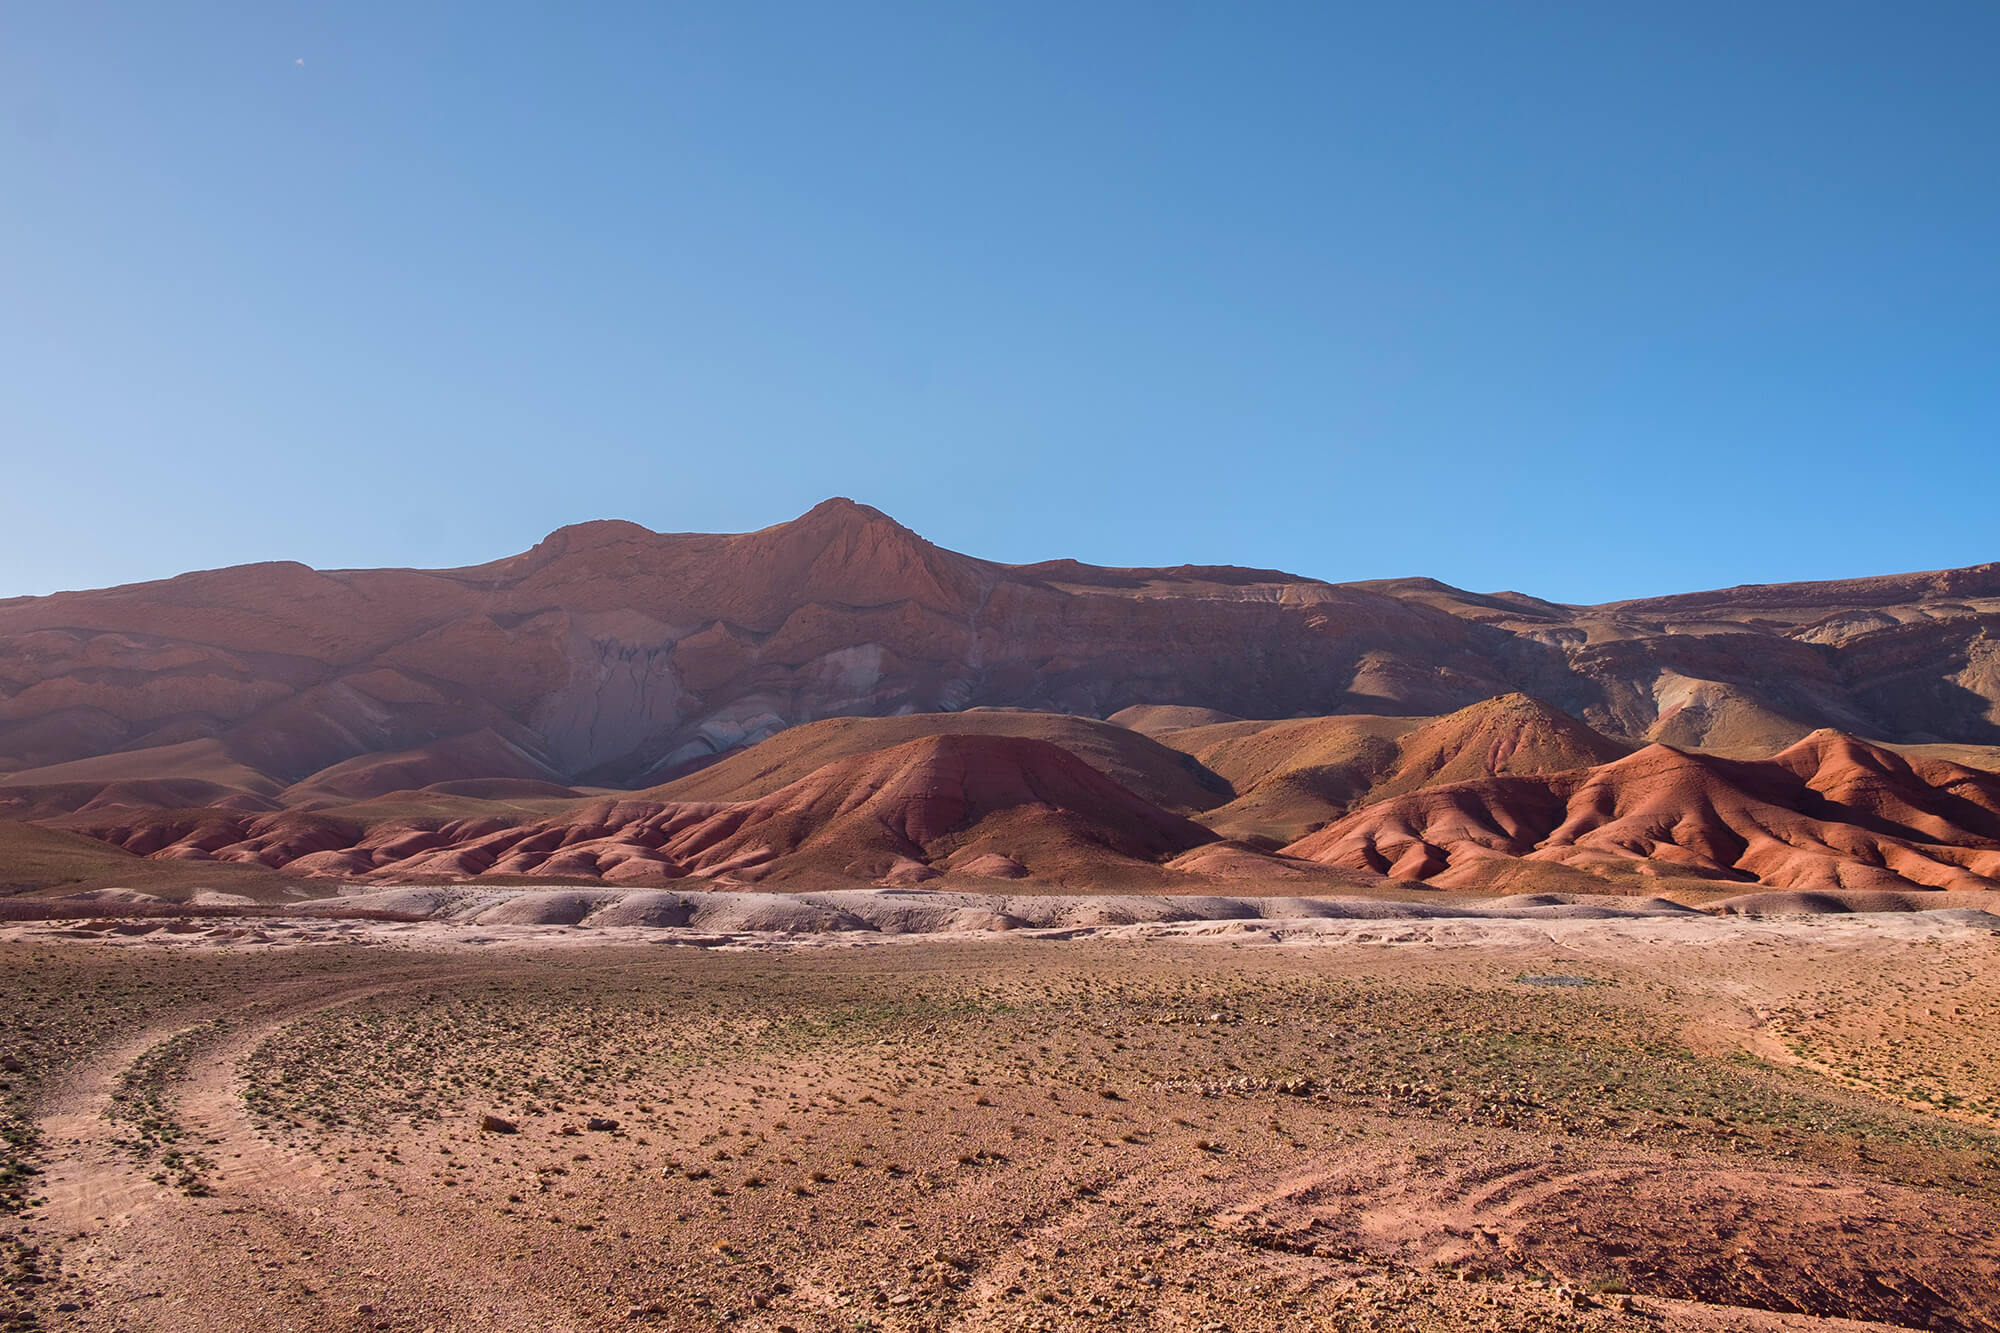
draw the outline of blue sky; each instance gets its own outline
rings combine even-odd
[[[742,530],[785,519],[836,493],[873,503],[940,543],[992,559],[1268,565],[1337,580],[1416,574],[1582,602],[1752,581],[1851,576],[2000,559],[2000,8],[1987,1],[1912,3],[882,4],[103,4],[9,6],[0,42],[0,596],[113,583],[262,558],[332,567],[468,564],[521,550],[561,523],[620,516],[665,530]]]

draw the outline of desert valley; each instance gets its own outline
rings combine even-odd
[[[463,570],[328,571],[274,563],[0,604],[0,1328],[15,1329],[1299,1329],[2000,1329],[2000,566],[1578,607],[1414,579],[1342,586],[1249,568],[999,565],[945,551],[866,505],[833,499],[794,521],[743,535],[661,534],[620,522],[561,529],[526,554]]]
[[[2000,4],[1607,4],[441,3],[11,5],[1,20],[0,543],[0,1333],[2000,1333],[2000,247]]]

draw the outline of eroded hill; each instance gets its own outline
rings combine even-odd
[[[540,877],[605,882],[912,883],[955,877],[1171,892],[1221,885],[1601,890],[1764,888],[1851,893],[1991,888],[2000,872],[1990,775],[2000,743],[2000,566],[1834,583],[1753,587],[1585,608],[1411,580],[1344,585],[1238,568],[1103,569],[1065,561],[1009,567],[943,550],[869,507],[835,499],[792,522],[745,535],[663,534],[615,521],[562,529],[525,554],[463,570],[314,571],[292,563],[247,566],[129,587],[0,602],[0,818],[35,824],[33,870],[0,878],[16,888],[88,887],[189,864],[319,879]]]
[[[21,791],[162,779],[206,783],[201,804],[295,804],[306,797],[353,799],[454,779],[506,777],[576,786],[653,786],[809,720],[1000,706],[1104,718],[1128,708],[1199,708],[1205,717],[1435,716],[1519,691],[1613,738],[1757,757],[1825,726],[1893,743],[2000,745],[2000,566],[1834,583],[1755,587],[1595,607],[1564,606],[1516,594],[1475,595],[1422,579],[1341,586],[1272,571],[1231,568],[1103,569],[1065,560],[1010,567],[942,550],[872,508],[836,499],[791,522],[744,535],[661,534],[621,521],[565,527],[525,554],[462,570],[315,571],[290,562],[244,566],[120,588],[0,601],[0,783]]]

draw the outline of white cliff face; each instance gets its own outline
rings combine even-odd
[[[765,696],[748,696],[695,721],[692,738],[675,747],[647,770],[648,775],[666,773],[728,751],[753,745],[794,724],[774,708],[775,701]]]
[[[1986,701],[1980,713],[1991,724],[2000,725],[2000,638],[1983,629],[1966,648],[1965,668],[1951,677],[1951,683],[1971,697]]]
[[[886,649],[880,644],[864,643],[826,653],[808,665],[803,674],[817,692],[823,692],[823,706],[833,713],[848,711],[852,706],[872,699],[876,688],[883,678]]]
[[[712,755],[752,745],[789,726],[823,717],[877,713],[889,652],[881,644],[863,643],[835,649],[796,667],[762,663],[760,646],[745,644],[745,675],[771,685],[734,698],[706,699],[686,688],[673,663],[679,640],[663,625],[641,643],[626,637],[646,627],[627,622],[615,633],[589,635],[574,627],[563,643],[571,674],[565,685],[539,702],[529,722],[545,738],[551,761],[573,776],[608,766],[644,774],[670,771]]]
[[[592,634],[587,623],[572,624],[561,645],[570,669],[567,682],[537,703],[528,722],[544,739],[549,759],[564,772],[577,776],[618,761],[674,732],[682,725],[687,698],[670,661],[676,643],[666,625],[627,623]]]

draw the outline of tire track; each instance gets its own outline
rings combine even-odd
[[[292,1025],[353,1003],[506,976],[505,968],[423,971],[390,980],[310,979],[252,999],[169,1076],[160,1094],[202,1156],[214,1164],[204,1179],[211,1197],[190,1198],[147,1178],[156,1164],[134,1157],[120,1140],[125,1130],[108,1115],[127,1073],[162,1043],[200,1027],[185,1020],[156,1025],[106,1051],[73,1076],[40,1117],[48,1228],[65,1238],[64,1265],[83,1280],[86,1294],[74,1326],[187,1330],[211,1330],[221,1297],[257,1283],[299,1308],[268,1310],[260,1328],[374,1327],[381,1308],[408,1309],[413,1299],[473,1316],[452,1321],[452,1327],[506,1329],[534,1327],[561,1333],[576,1328],[565,1309],[534,1292],[512,1269],[454,1250],[448,1263],[418,1260],[438,1243],[436,1220],[414,1215],[381,1190],[348,1188],[312,1151],[281,1146],[259,1131],[242,1099],[241,1064],[259,1045]],[[345,1285],[364,1292],[335,1317],[332,1288],[287,1290],[277,1278],[288,1265],[281,1259],[255,1260],[261,1254],[299,1253],[309,1243],[317,1266],[354,1275]],[[236,1244],[218,1243],[219,1235],[240,1236]]]

